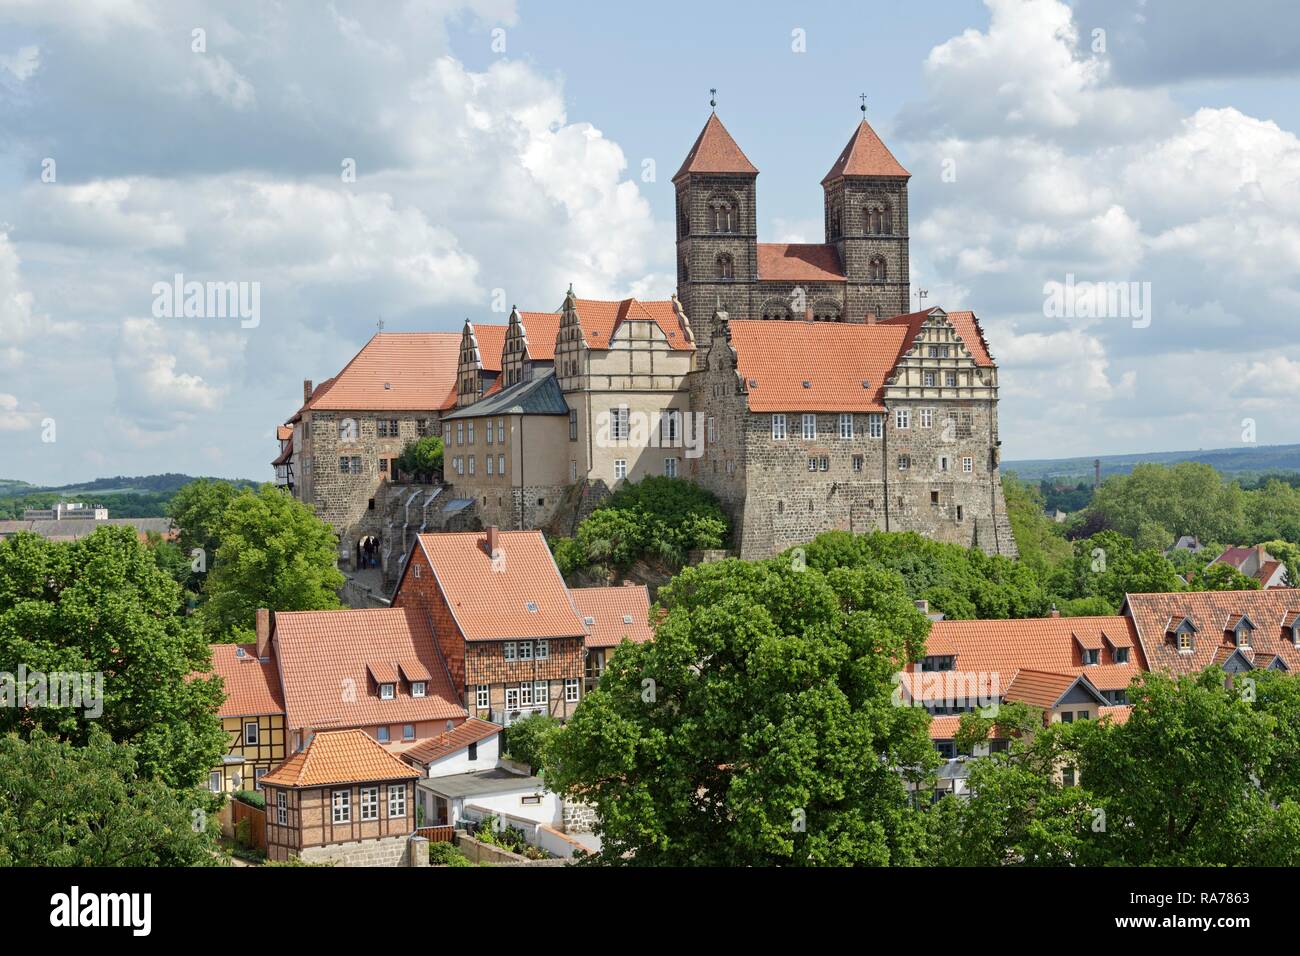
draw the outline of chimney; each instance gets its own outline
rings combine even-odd
[[[872,306],[866,311],[865,318],[865,324],[875,324],[879,319],[878,311],[876,306]]]
[[[303,397],[304,403],[310,400],[313,390],[313,382],[309,379],[304,379],[303,384]]]
[[[924,599],[914,601],[914,605],[921,613],[929,615],[929,607],[928,600]]]
[[[804,320],[810,322],[814,321],[814,315],[813,310],[811,306],[806,306]]]
[[[1060,614],[1058,609],[1054,603],[1053,604],[1050,611],[1050,617],[1055,618],[1059,618]]]
[[[497,526],[493,525],[487,529],[486,543],[488,556],[495,559],[500,556],[500,549],[499,532]]]
[[[270,610],[260,607],[256,612],[256,629],[257,655],[259,660],[270,656],[270,647],[272,616]]]

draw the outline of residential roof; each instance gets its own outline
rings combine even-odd
[[[1107,705],[1098,708],[1098,719],[1109,718],[1114,724],[1121,725],[1127,723],[1132,711],[1131,705]]]
[[[381,332],[374,335],[338,375],[318,385],[304,407],[317,410],[388,411],[437,410],[454,406],[461,334],[450,332]],[[496,362],[499,370],[499,346]]]
[[[1082,685],[1101,701],[1102,699],[1097,689],[1090,684],[1087,675],[1065,674],[1021,668],[1005,690],[1006,698],[1046,709],[1054,707],[1067,692],[1078,683]]]
[[[24,531],[33,533],[52,541],[76,541],[88,536],[101,527],[132,527],[137,533],[137,537],[143,540],[151,531],[166,537],[173,537],[177,533],[171,519],[166,517],[150,518],[112,518],[99,520],[83,518],[47,519],[24,519],[0,521],[0,537],[6,537]]]
[[[436,646],[428,617],[414,608],[397,607],[275,613],[273,640],[283,679],[287,725],[316,730],[462,718],[467,715]],[[381,700],[371,670],[393,672],[403,662],[418,662],[430,675],[425,697],[411,697],[411,687],[398,681],[393,700]]]
[[[437,583],[465,640],[543,639],[585,635],[585,628],[540,531],[498,531],[499,559],[494,562],[487,549],[488,531],[453,533],[420,534],[417,541],[432,568]],[[398,594],[407,578],[404,574]]]
[[[759,172],[746,157],[715,113],[712,113],[687,155],[682,165],[673,178],[674,183],[684,175],[691,173],[702,174],[734,174],[755,175]]]
[[[586,647],[616,647],[625,638],[635,643],[645,643],[654,637],[649,621],[649,590],[643,585],[574,588],[570,589],[570,594],[588,632],[585,642]]]
[[[1300,667],[1300,649],[1296,648],[1284,623],[1300,606],[1300,591],[1290,588],[1256,590],[1128,594],[1125,605],[1132,616],[1145,658],[1151,669],[1174,675],[1196,673],[1213,663],[1221,648],[1236,649],[1224,625],[1231,617],[1245,615],[1257,626],[1250,636],[1250,647],[1241,649],[1245,658],[1258,666],[1268,663],[1276,654],[1293,673]],[[1167,639],[1168,628],[1176,627],[1185,616],[1196,629],[1191,653],[1180,652],[1175,642]]]
[[[278,668],[273,655],[264,662],[257,657],[257,644],[215,644],[210,646],[213,662],[212,673],[222,678],[225,697],[217,712],[219,717],[235,717],[278,714],[283,714],[285,709]]]
[[[443,416],[443,421],[494,415],[568,415],[569,407],[555,377],[554,370],[549,368],[540,374],[535,374],[533,378],[511,385],[484,397],[474,403]]]
[[[885,383],[896,363],[907,329],[899,325],[737,319],[729,322],[731,344],[737,354],[738,372],[747,388],[749,410],[759,412],[812,411],[882,412]]]
[[[917,312],[895,316],[880,320],[881,325],[900,325],[907,328],[907,333],[904,343],[900,349],[900,354],[910,351],[917,336],[928,319],[937,311],[942,312],[942,317],[946,319],[976,364],[987,368],[994,364],[978,322],[973,312],[965,311],[943,312],[935,307]]]
[[[519,312],[520,323],[525,334],[528,359],[535,361],[553,361],[557,337],[562,317],[559,312]]]
[[[850,176],[911,177],[909,173],[897,160],[864,118],[859,124],[833,166],[822,181],[823,185],[841,177]]]
[[[419,772],[388,752],[376,741],[361,730],[316,732],[305,747],[262,777],[262,784],[294,788],[303,788],[352,783],[365,783],[419,778]]]
[[[640,300],[631,298],[616,301],[575,299],[574,307],[586,346],[592,349],[609,349],[611,343],[622,325],[630,321],[651,321],[658,326],[673,350],[692,350],[695,344],[687,335],[677,304],[674,300]]]
[[[463,798],[521,791],[535,792],[544,790],[544,781],[536,776],[523,776],[498,767],[486,771],[419,779],[417,786],[447,798]]]
[[[845,272],[835,245],[829,244],[757,243],[757,270],[759,280],[776,281],[823,281],[840,282],[845,281]]]
[[[453,753],[467,748],[470,744],[482,741],[500,733],[504,729],[501,725],[474,717],[471,717],[463,723],[441,734],[437,737],[421,742],[403,752],[402,757],[421,765],[426,765]]]

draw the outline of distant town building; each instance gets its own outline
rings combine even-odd
[[[79,502],[60,502],[50,509],[24,509],[23,520],[35,521],[40,520],[50,520],[77,519],[103,521],[109,519],[109,513],[106,507],[96,505],[92,506]]]
[[[1211,564],[1225,564],[1233,567],[1243,574],[1260,582],[1261,588],[1279,588],[1288,587],[1287,575],[1285,563],[1276,559],[1260,544],[1253,547],[1229,547],[1211,562]]]

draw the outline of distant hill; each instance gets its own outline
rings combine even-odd
[[[1014,472],[1023,481],[1037,481],[1044,479],[1092,478],[1095,458],[1100,458],[1102,477],[1130,473],[1135,465],[1145,463],[1171,465],[1183,462],[1207,463],[1223,474],[1241,478],[1268,474],[1300,472],[1300,444],[1289,444],[1188,451],[1154,452],[1119,455],[1108,455],[1061,459],[1007,460],[1001,466],[1004,473]]]
[[[168,474],[130,477],[119,476],[60,486],[39,486],[13,479],[0,479],[0,520],[20,518],[26,508],[48,508],[58,501],[78,500],[107,507],[111,517],[163,517],[169,501],[179,489],[197,478],[184,474]],[[209,479],[226,481],[238,488],[256,488],[259,483],[246,479]]]

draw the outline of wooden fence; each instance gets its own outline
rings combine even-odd
[[[248,845],[255,849],[265,851],[266,847],[266,811],[237,800],[231,800],[232,818],[232,825],[237,839],[240,834],[240,825],[243,820],[248,820]]]
[[[430,843],[440,843],[438,842],[450,843],[454,842],[454,828],[448,825],[442,826],[421,827],[416,830],[416,835],[428,839]]]

